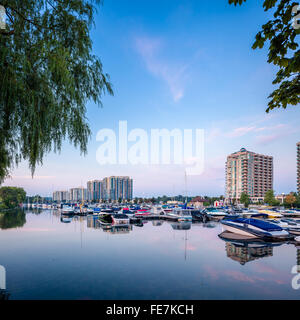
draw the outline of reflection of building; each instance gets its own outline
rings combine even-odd
[[[95,216],[87,216],[87,228],[91,228],[98,229],[100,228],[100,224],[98,222],[98,218],[97,216],[93,217]]]
[[[252,201],[263,201],[266,192],[273,189],[273,157],[259,154],[248,151],[244,148],[228,156],[226,164],[226,199],[228,202],[239,201],[242,192],[248,193]]]
[[[250,247],[238,245],[235,244],[230,242],[226,242],[226,248],[227,256],[233,260],[238,262],[243,265],[247,262],[255,260],[261,258],[274,255],[273,254],[273,249],[271,246],[261,245],[263,246]]]

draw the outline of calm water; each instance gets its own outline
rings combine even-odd
[[[188,230],[178,230],[178,225],[167,222],[157,223],[150,221],[141,226],[107,232],[100,228],[92,217],[75,217],[70,223],[62,222],[59,213],[43,210],[40,214],[29,212],[25,214],[16,214],[5,217],[0,216],[0,264],[6,268],[6,286],[11,299],[300,299],[300,290],[293,289],[291,283],[294,276],[291,272],[293,266],[297,265],[297,254],[300,261],[300,253],[294,245],[285,243],[275,246],[262,245],[258,248],[247,248],[222,240],[217,235],[222,232],[221,224],[215,222],[187,225]]]

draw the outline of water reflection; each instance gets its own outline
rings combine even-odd
[[[127,225],[129,226],[111,226],[109,227],[105,226],[101,226],[101,227],[105,233],[106,232],[112,234],[127,234],[131,231],[133,230],[132,225]]]
[[[261,258],[273,256],[273,247],[282,245],[284,242],[277,242],[275,243],[267,242],[257,239],[240,239],[235,235],[229,232],[223,232],[218,237],[225,241],[225,249],[228,257],[233,260],[238,262],[242,265],[244,265],[248,262]]]
[[[192,223],[190,222],[178,222],[174,223],[171,223],[171,227],[175,230],[187,230],[191,229]]]
[[[0,232],[0,263],[6,266],[9,276],[9,295],[7,291],[0,291],[0,299],[160,299],[277,299],[300,298],[300,290],[295,290],[291,287],[292,267],[300,266],[300,246],[295,243],[269,243],[261,241],[243,241],[219,236],[221,228],[220,222],[172,222],[161,220],[131,220],[131,224],[122,226],[102,225],[98,222],[98,216],[63,216],[57,211],[45,211],[40,216],[27,211],[26,218],[21,212],[7,216],[5,224],[1,219],[0,227],[6,226],[23,226],[17,233],[12,230]]]
[[[0,229],[8,229],[12,228],[21,227],[26,223],[26,215],[23,210],[19,209],[11,211],[9,211],[4,213],[0,213]]]

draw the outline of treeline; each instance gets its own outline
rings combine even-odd
[[[154,203],[152,204],[166,203],[169,201],[176,201],[185,203],[186,202],[188,203],[192,201],[196,196],[187,196],[187,197],[182,195],[172,196],[168,196],[165,195],[161,196],[148,198],[136,197],[133,199],[134,203],[138,204],[139,203]],[[224,200],[224,196],[220,195],[222,196],[216,197],[201,196],[201,198],[205,200],[204,205],[207,206],[213,205],[215,201],[217,201]]]
[[[5,210],[19,208],[20,204],[24,202],[26,198],[26,193],[24,189],[23,188],[13,187],[1,187],[0,190],[0,210]]]
[[[300,194],[295,192],[291,192],[287,195],[284,198],[284,200],[282,204],[280,200],[276,199],[275,195],[274,190],[270,190],[266,192],[264,199],[265,200],[254,204],[266,204],[272,206],[283,206],[287,208],[300,208]],[[246,208],[247,207],[252,203],[248,194],[244,192],[241,195],[240,199],[240,203],[244,204]]]

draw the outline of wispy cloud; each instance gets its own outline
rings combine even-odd
[[[179,63],[172,64],[169,60],[167,61],[160,57],[160,53],[163,47],[163,40],[158,38],[142,37],[136,37],[135,40],[135,47],[138,53],[142,58],[149,72],[155,76],[163,80],[167,85],[171,93],[172,97],[175,102],[179,101],[184,95],[184,83],[186,76],[187,64],[177,64]]]
[[[244,136],[246,134],[250,132],[252,132],[257,128],[254,126],[245,126],[247,127],[242,127],[236,128],[230,132],[226,134],[227,137],[231,137],[231,138]]]

